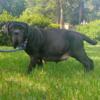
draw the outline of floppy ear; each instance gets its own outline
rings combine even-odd
[[[2,26],[6,23],[4,22],[0,22],[0,29],[2,29]]]
[[[7,22],[3,24],[2,28],[2,32],[6,35],[8,36],[9,31],[9,27],[10,23],[8,22]]]
[[[5,24],[5,22],[0,22],[0,32],[3,33],[3,27]]]
[[[25,26],[26,31],[25,29],[25,34],[24,35],[25,39],[28,38],[28,34],[30,33],[29,25],[25,23],[24,28]]]

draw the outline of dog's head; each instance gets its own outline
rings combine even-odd
[[[28,32],[28,25],[26,23],[20,22],[6,22],[8,23],[4,23],[2,26],[2,31],[5,35],[10,36],[11,39],[13,44],[14,48],[19,47],[23,47],[25,44],[26,39],[26,35]]]

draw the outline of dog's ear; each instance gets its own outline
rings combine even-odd
[[[4,28],[5,22],[0,22],[0,33],[4,33]]]
[[[0,30],[1,30],[3,26],[5,23],[6,22],[0,22]]]
[[[29,32],[30,34],[30,30],[29,25],[25,23],[24,28],[25,26],[26,31],[25,29],[25,36],[24,34],[26,40],[26,37],[27,39]]]
[[[3,24],[2,29],[3,34],[7,35],[8,36],[9,31],[9,27],[10,23],[8,22],[7,22]]]

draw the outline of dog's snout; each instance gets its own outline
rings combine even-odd
[[[14,34],[17,35],[20,33],[16,31],[15,30]]]
[[[15,30],[14,33],[14,35],[18,35],[20,32],[20,30]]]

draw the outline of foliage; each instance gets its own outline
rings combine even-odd
[[[57,63],[58,64],[51,62],[47,62],[44,66],[42,70],[42,68],[38,68],[38,66],[34,69],[32,73],[28,75],[26,72],[27,71],[27,67],[29,63],[29,58],[26,54],[25,52],[7,53],[0,53],[0,99],[3,100],[99,100],[100,98],[100,43],[96,46],[94,46],[86,45],[86,48],[85,48],[88,54],[94,61],[95,67],[94,66],[94,71],[88,72],[90,73],[85,73],[82,65],[74,59],[71,58],[66,61],[61,62]],[[8,47],[0,47],[2,49],[8,49]]]
[[[77,26],[77,31],[78,31],[87,35],[90,37],[100,39],[100,20],[97,20],[93,21],[87,24],[83,25],[81,25]]]
[[[3,12],[1,11],[5,10],[10,13],[10,14],[14,16],[18,16],[24,11],[26,7],[25,6],[25,0],[1,0],[0,3],[1,8],[0,11]]]
[[[8,37],[3,35],[3,34],[0,33],[0,45],[11,45],[11,41]]]
[[[61,25],[52,23],[47,27],[54,28],[60,28],[60,26]]]
[[[15,20],[16,18],[9,14],[9,12],[5,11],[4,10],[2,14],[0,14],[0,22],[11,21]]]
[[[39,14],[35,14],[30,11],[29,9],[26,9],[26,11],[24,11],[22,15],[19,17],[18,21],[22,21],[27,23],[31,25],[36,25],[40,27],[45,27],[49,25],[50,23],[50,19],[44,16]]]
[[[37,13],[47,17],[52,20],[55,20],[56,18],[56,13],[55,8],[56,10],[56,5],[55,0],[26,0],[26,4],[27,8],[29,8],[32,13]]]
[[[71,23],[72,24],[78,24],[82,21],[84,20],[89,21],[95,20],[96,19],[100,19],[100,12],[99,10],[100,4],[99,0],[86,0],[88,1],[84,0],[0,0],[0,12],[1,14],[3,10],[4,10],[8,11],[11,15],[15,16],[19,17],[18,16],[22,15],[23,12],[27,9],[29,9],[31,13],[37,13],[44,16],[49,18],[50,19],[54,22],[59,22],[59,19],[61,15],[60,16],[61,9],[59,9],[62,3],[64,15],[64,21],[67,22]],[[82,6],[82,10],[81,8]]]

